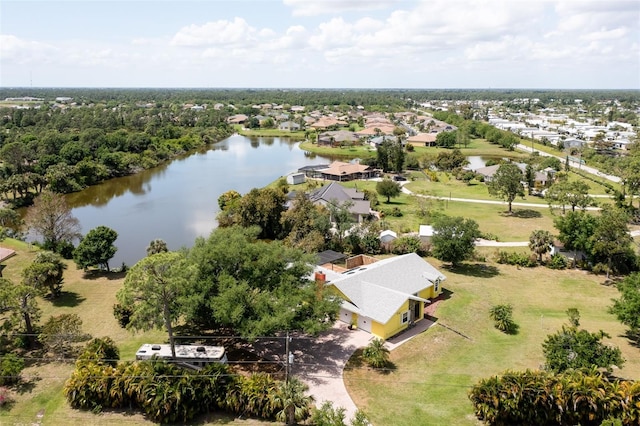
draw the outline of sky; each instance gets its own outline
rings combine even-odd
[[[0,5],[0,87],[154,87],[245,88],[418,88],[640,89],[640,0],[198,0],[86,0],[64,1],[1,0]]]

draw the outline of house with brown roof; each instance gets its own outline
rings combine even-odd
[[[378,176],[379,172],[380,171],[370,166],[357,163],[347,163],[338,161],[334,161],[327,168],[318,170],[318,171],[323,179],[338,181],[348,181],[358,179],[369,179]]]
[[[407,139],[407,143],[409,143],[415,146],[436,146],[436,141],[437,133],[419,133],[416,135],[412,136]]]

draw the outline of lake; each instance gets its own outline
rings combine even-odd
[[[102,224],[117,231],[119,236],[115,243],[119,250],[109,264],[113,267],[120,267],[123,262],[130,267],[146,255],[146,247],[151,240],[158,238],[165,240],[170,250],[192,246],[196,237],[208,235],[217,226],[215,218],[219,210],[217,199],[224,191],[235,190],[244,195],[253,188],[261,187],[306,165],[330,163],[332,159],[307,153],[299,148],[299,143],[286,138],[270,137],[252,138],[235,135],[203,150],[175,160],[167,164],[129,176],[113,179],[66,196],[74,216],[79,219],[83,234]]]

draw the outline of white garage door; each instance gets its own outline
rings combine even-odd
[[[371,333],[371,327],[372,321],[370,318],[362,316],[358,316],[358,325],[357,323],[358,329]]]
[[[349,311],[345,309],[340,309],[339,316],[340,321],[342,321],[350,325],[352,317],[352,313]]]

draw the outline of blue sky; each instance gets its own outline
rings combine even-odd
[[[640,88],[640,1],[636,0],[283,0],[202,0],[198,1],[142,0],[88,0],[60,1],[2,0],[0,4],[0,87],[242,87],[351,88]]]

